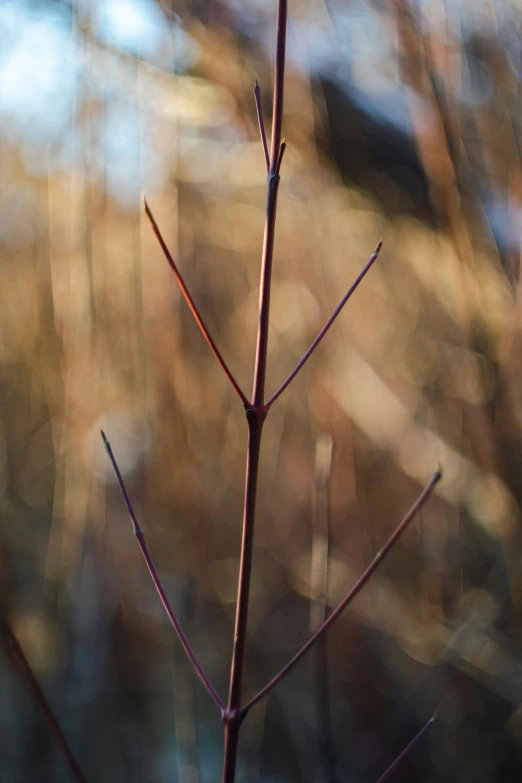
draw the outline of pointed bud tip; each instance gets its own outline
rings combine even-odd
[[[381,250],[383,244],[383,240],[381,239],[378,243],[376,248],[374,252],[378,255]]]
[[[100,431],[103,441],[106,446],[108,445],[108,440],[103,430],[100,430]]]
[[[254,88],[254,92],[259,91],[259,86],[257,78],[255,81]]]

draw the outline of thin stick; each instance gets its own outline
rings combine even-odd
[[[280,168],[285,145],[281,143],[287,16],[287,0],[278,0],[278,20],[272,127],[272,145],[267,183],[266,215],[262,256],[258,326],[252,404],[247,410],[248,442],[242,540],[240,560],[233,653],[230,674],[229,700],[224,719],[224,742],[223,783],[234,783],[240,730],[244,714],[241,708],[242,684],[246,642],[254,534],[260,444],[263,426],[266,416],[264,396],[268,342],[271,280]]]
[[[375,783],[384,783],[390,776],[399,764],[408,754],[430,728],[437,716],[437,712],[433,715],[418,733],[403,750],[392,763],[381,777]]]
[[[286,142],[283,138],[283,140],[281,143],[276,165],[275,170],[277,175],[279,175],[281,166],[282,164],[283,156],[287,146]]]
[[[138,522],[111,446],[104,432],[101,431],[103,441],[114,470],[129,515],[133,525],[133,529],[154,584],[168,616],[185,652],[206,689],[223,714],[225,706],[203,670],[194,653],[187,638],[184,633],[166,595],[159,576],[147,546],[144,534]]]
[[[284,391],[301,369],[320,343],[348,301],[368,272],[379,255],[382,245],[382,240],[381,240],[360,274],[345,295],[316,338],[297,365],[281,386],[266,404],[267,411]]]
[[[267,174],[270,170],[270,158],[268,148],[263,115],[261,101],[260,89],[257,79],[254,88],[254,92],[259,128],[267,169]]]
[[[280,151],[283,115],[284,81],[286,49],[286,38],[287,16],[288,5],[287,0],[278,0],[277,38],[276,47],[276,59],[274,85],[273,110],[273,118],[270,161],[271,159],[271,170],[275,171],[274,167],[274,163],[277,159]]]
[[[331,472],[333,439],[329,433],[323,432],[316,441],[315,462],[315,488],[313,501],[312,522],[313,536],[310,581],[312,595],[310,607],[310,633],[314,633],[327,618],[330,521],[329,516],[329,488]],[[323,778],[325,783],[336,783],[336,768],[332,726],[328,663],[327,636],[325,635],[317,644],[311,656],[312,672],[315,685],[316,718],[318,745],[318,768],[316,778]]]
[[[49,704],[15,635],[7,622],[4,618],[0,618],[0,628],[7,638],[6,649],[14,660],[34,697],[39,704],[64,756],[65,757],[76,780],[82,783],[88,783],[72,751],[56,717]]]
[[[149,220],[167,261],[172,269],[182,293],[189,308],[204,337],[225,374],[245,407],[249,406],[249,402],[232,374],[209,332],[190,294],[182,276],[167,247],[144,195],[143,200],[145,212]]]
[[[272,690],[289,672],[323,635],[341,614],[368,581],[377,568],[412,520],[428,499],[435,486],[441,478],[441,472],[437,471],[394,532],[342,601],[321,626],[310,638],[283,669],[251,700],[243,706],[241,712],[244,716],[252,707]]]

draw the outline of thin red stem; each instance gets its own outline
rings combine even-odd
[[[326,620],[289,662],[258,694],[242,707],[241,713],[244,715],[276,686],[326,632],[356,596],[367,582],[390,550],[428,499],[435,486],[441,478],[441,472],[437,471],[414,504],[386,543],[337,607]]]
[[[279,175],[285,150],[286,150],[287,145],[285,140],[284,139],[281,143],[280,149],[276,165],[276,174]]]
[[[260,88],[256,79],[254,88],[254,92],[256,107],[259,128],[267,170],[268,173],[270,169],[270,158],[268,148],[261,101]]]
[[[278,13],[275,76],[274,83],[273,113],[272,134],[266,210],[266,216],[262,260],[259,313],[253,393],[253,408],[260,411],[263,407],[268,341],[271,278],[279,182],[279,170],[284,152],[281,148],[281,140],[283,113],[284,81],[286,45],[287,0],[278,0]]]
[[[34,697],[39,704],[68,764],[75,779],[81,783],[88,783],[86,779],[51,708],[15,635],[5,619],[0,618],[0,629],[7,638],[7,647],[8,651],[18,666],[23,677],[26,681]]]
[[[284,86],[286,46],[287,13],[288,5],[287,0],[278,0],[277,38],[276,47],[276,57],[274,87],[272,130],[270,162],[271,160],[271,171],[275,172],[280,151],[282,130],[283,112]]]
[[[254,376],[252,405],[247,408],[248,434],[248,445],[242,539],[234,640],[231,669],[228,707],[224,716],[225,738],[223,773],[223,783],[234,783],[240,730],[244,715],[241,709],[241,696],[246,643],[257,490],[260,445],[263,425],[266,416],[264,398],[269,326],[270,294],[280,166],[286,145],[281,143],[287,14],[287,0],[278,0],[278,21],[272,130],[272,145],[267,183],[266,215],[262,259],[258,327]]]
[[[148,549],[144,534],[138,522],[111,446],[103,430],[101,434],[109,457],[116,475],[121,492],[133,525],[133,529],[148,569],[166,612],[187,656],[191,662],[197,674],[210,695],[223,714],[225,707],[224,703],[219,696],[204,672],[193,651],[187,638],[184,633],[167,597],[160,578]]]
[[[158,226],[146,200],[144,196],[143,200],[145,212],[149,220],[167,261],[172,269],[182,293],[189,308],[205,339],[232,386],[244,405],[248,406],[249,402],[232,374],[208,330],[196,306],[180,272],[162,236]]]
[[[414,738],[408,744],[392,763],[381,777],[375,783],[383,783],[388,779],[395,769],[403,760],[429,729],[435,720],[438,713],[435,713],[427,722]]]
[[[326,334],[350,298],[364,278],[376,260],[380,252],[382,245],[382,240],[378,245],[359,275],[347,292],[314,341],[294,369],[281,386],[266,404],[267,411],[284,391],[299,372],[315,350]]]

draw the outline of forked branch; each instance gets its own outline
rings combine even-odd
[[[390,550],[428,499],[437,483],[441,478],[441,472],[437,471],[416,501],[392,535],[342,601],[326,620],[289,662],[257,695],[241,708],[241,713],[245,715],[251,708],[272,690],[290,671],[324,634],[352,601],[367,582]]]
[[[284,391],[299,372],[315,350],[326,334],[348,301],[368,272],[379,255],[382,245],[382,240],[381,240],[358,277],[349,289],[316,338],[294,369],[281,386],[265,405],[267,411]]]
[[[437,712],[433,715],[418,733],[408,744],[392,763],[384,773],[377,781],[376,783],[383,783],[388,779],[395,769],[404,759],[424,735],[430,728],[437,717]]]
[[[175,276],[182,293],[189,308],[204,337],[225,374],[245,407],[249,407],[249,402],[234,377],[216,345],[205,324],[196,306],[180,272],[165,242],[145,197],[143,197],[144,208],[151,225],[166,258]]]
[[[183,647],[197,674],[210,695],[223,714],[225,706],[203,670],[194,653],[187,638],[184,633],[167,597],[159,576],[147,546],[144,534],[138,522],[111,446],[104,432],[101,432],[104,444],[113,467],[127,510],[133,525],[133,529],[145,561],[157,591],[172,625]]]

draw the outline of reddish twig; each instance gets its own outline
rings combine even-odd
[[[277,35],[270,164],[267,180],[266,214],[262,258],[258,324],[252,405],[247,409],[248,441],[242,540],[239,573],[233,653],[230,674],[229,701],[224,717],[225,737],[223,772],[223,783],[234,783],[240,728],[244,714],[241,709],[241,699],[247,628],[258,475],[259,453],[263,426],[266,416],[264,401],[269,325],[270,295],[278,191],[280,178],[279,173],[285,146],[281,139],[282,127],[287,15],[287,0],[278,0],[278,10]]]
[[[197,674],[210,695],[223,714],[225,708],[224,704],[204,672],[191,647],[170,604],[147,546],[143,532],[138,522],[111,446],[104,432],[101,431],[103,441],[117,478],[118,483],[132,523],[134,532],[152,579],[166,612],[186,654],[191,662]]]
[[[6,646],[8,652],[18,667],[31,692],[43,711],[45,717],[76,780],[82,783],[88,783],[85,777],[51,708],[41,687],[38,682],[26,657],[16,637],[5,618],[0,618],[0,629],[7,639]]]
[[[263,115],[261,101],[260,88],[256,79],[254,88],[254,92],[259,128],[267,170],[268,173],[270,170],[270,158],[268,148]]]
[[[232,374],[209,332],[190,294],[182,276],[167,247],[145,197],[143,197],[144,208],[151,225],[166,258],[175,276],[182,293],[189,308],[204,337],[225,374],[245,407],[249,406],[249,402]]]
[[[408,754],[430,728],[437,716],[437,712],[433,715],[418,733],[403,750],[392,763],[376,783],[383,783],[388,779],[395,769]]]
[[[286,36],[288,5],[287,0],[278,0],[276,55],[274,86],[272,127],[271,150],[270,159],[272,168],[280,153],[283,115],[284,82],[286,50]]]
[[[325,633],[351,602],[367,582],[390,550],[394,545],[429,497],[435,486],[441,478],[441,472],[437,471],[416,501],[392,535],[345,597],[327,619],[288,663],[258,694],[242,707],[241,712],[243,716],[278,684]]]
[[[283,156],[287,146],[286,142],[283,138],[283,140],[281,143],[279,152],[275,169],[276,174],[279,176],[280,170],[282,164]]]
[[[266,404],[267,411],[284,391],[298,373],[315,350],[326,334],[342,310],[349,299],[355,291],[366,275],[379,255],[382,245],[382,240],[381,240],[358,277],[347,292],[314,341],[294,369],[281,386]]]

